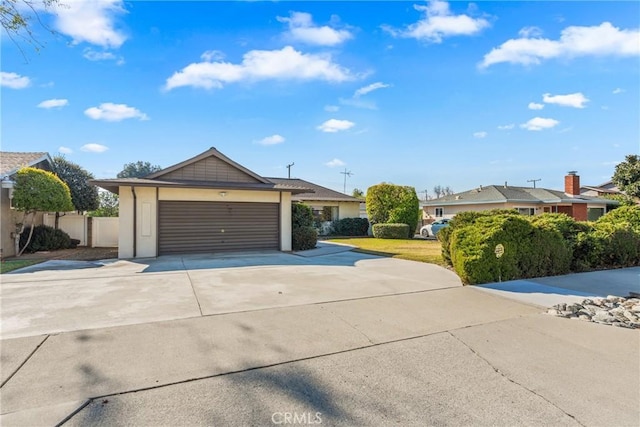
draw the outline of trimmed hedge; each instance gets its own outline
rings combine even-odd
[[[558,231],[535,227],[524,217],[514,215],[480,216],[475,223],[454,229],[451,235],[451,260],[455,270],[465,284],[476,284],[506,280],[565,274],[570,271],[571,257],[571,249]],[[504,245],[504,253],[501,258],[497,258],[494,252],[497,244]]]
[[[29,244],[25,250],[25,252],[30,253],[41,251],[49,251],[72,248],[76,247],[79,241],[75,239],[71,239],[67,233],[59,229],[55,229],[45,225],[39,225],[34,228],[33,235]],[[26,243],[30,231],[30,227],[26,227],[20,237],[20,247],[22,248]]]
[[[372,228],[374,237],[378,238],[387,239],[406,239],[409,232],[409,225],[405,224],[374,224]]]
[[[407,234],[401,238],[413,238],[421,213],[419,205],[419,201],[414,187],[382,183],[367,188],[366,205],[367,213],[370,221],[374,224],[395,224],[402,223],[408,225]]]
[[[364,218],[345,218],[340,220],[334,221],[332,224],[332,234],[343,236],[367,236],[368,231],[369,227],[369,223],[368,219]]]
[[[442,244],[442,254],[445,261],[452,266],[465,285],[563,274],[573,271],[586,271],[594,269],[624,267],[640,265],[640,206],[618,208],[603,216],[595,223],[579,222],[564,214],[545,214],[529,217],[520,215],[513,211],[464,212],[457,215],[450,223],[449,227],[443,228],[437,235]],[[504,245],[504,255],[498,259],[494,252],[497,244]]]

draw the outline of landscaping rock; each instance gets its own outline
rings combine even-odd
[[[640,329],[640,298],[624,298],[610,295],[605,298],[586,299],[579,303],[568,304],[564,303],[558,304],[547,310],[547,314],[567,318],[593,322],[606,325],[611,325],[624,328]]]

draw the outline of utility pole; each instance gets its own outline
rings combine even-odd
[[[343,172],[339,172],[344,175],[344,184],[343,193],[346,194],[346,184],[347,176],[351,176],[354,174],[350,171],[347,171],[346,167],[345,170]]]
[[[541,179],[530,179],[532,180],[527,180],[527,182],[533,182],[533,187],[535,190],[536,186],[536,182],[538,181],[541,181]]]
[[[295,163],[293,161],[292,163],[287,165],[286,167],[288,170],[288,179],[292,178],[291,177],[291,167],[294,166]]]
[[[423,191],[425,195],[425,203],[428,199],[428,190],[424,189],[426,190],[423,190]]]

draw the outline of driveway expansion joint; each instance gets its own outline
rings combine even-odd
[[[4,387],[19,371],[30,359],[40,348],[47,340],[50,336],[48,333],[44,338],[36,347],[25,359],[4,381],[0,384],[0,388]]]
[[[181,262],[183,266],[190,284],[195,299],[199,310],[200,316],[203,316],[203,312],[201,306],[201,305],[194,287],[193,282],[189,273],[189,271],[186,267],[185,263],[184,262],[184,258],[181,258]]]
[[[573,415],[567,412],[555,403],[551,401],[544,396],[516,381],[511,378],[494,366],[490,362],[464,341],[453,333],[452,331],[446,331],[447,335],[448,334],[458,341],[472,352],[476,356],[484,362],[493,370],[498,374],[508,381],[521,388],[531,393],[540,398],[549,404],[556,408],[564,414],[572,419],[581,426],[586,427],[586,424],[581,422]]]

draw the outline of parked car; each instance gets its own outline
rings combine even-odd
[[[433,237],[443,228],[449,225],[450,219],[443,218],[432,223],[424,226],[420,230],[421,236],[426,237]]]

